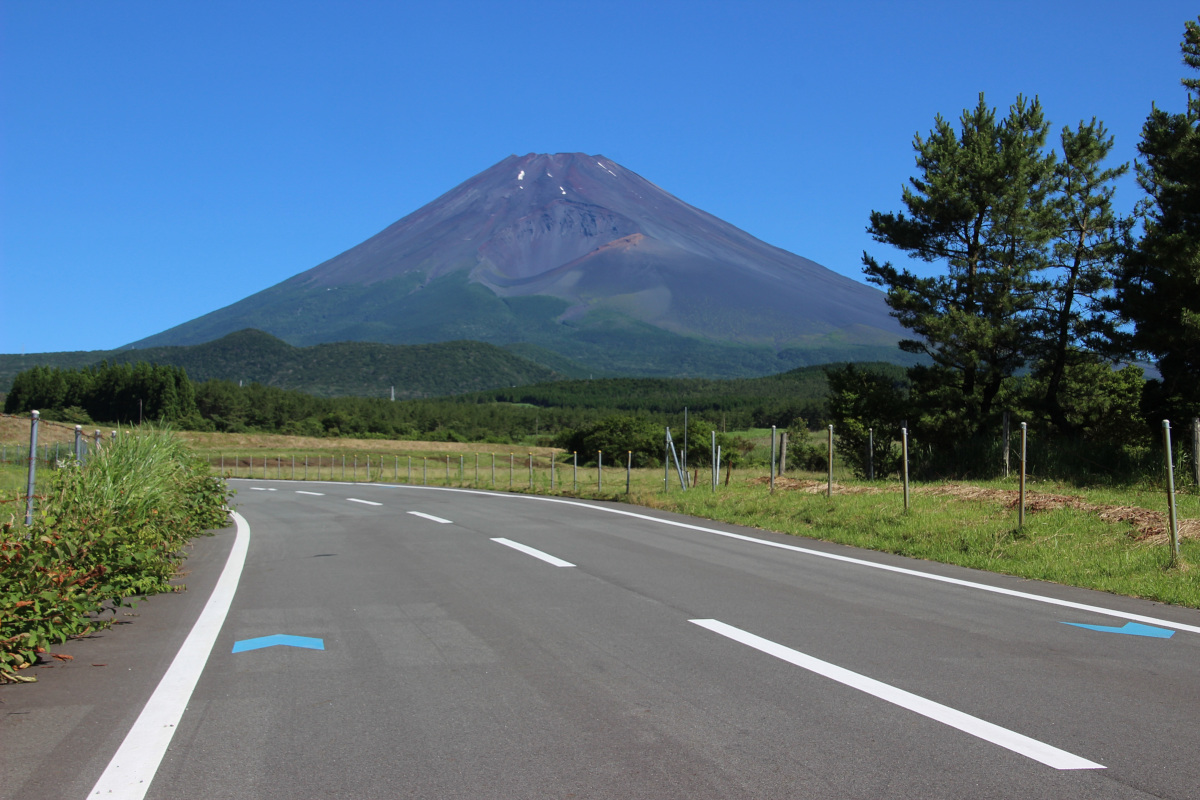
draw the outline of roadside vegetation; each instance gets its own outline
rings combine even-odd
[[[1200,527],[1200,489],[1182,478],[1176,494],[1181,538],[1180,560],[1172,566],[1167,540],[1166,488],[1160,472],[1151,471],[1139,482],[1079,484],[1034,474],[1028,478],[1025,525],[1018,526],[1018,480],[1015,472],[1007,478],[923,481],[912,485],[910,508],[905,511],[901,484],[897,476],[871,481],[855,477],[850,463],[835,455],[832,494],[828,497],[828,471],[794,467],[776,478],[773,493],[769,474],[770,430],[758,429],[731,435],[743,448],[739,466],[724,460],[715,493],[712,486],[707,437],[694,439],[689,461],[690,490],[680,491],[679,472],[660,463],[628,469],[629,453],[612,448],[599,457],[546,448],[524,448],[437,442],[383,442],[344,439],[337,443],[290,438],[185,434],[203,457],[216,466],[224,459],[225,475],[271,480],[303,477],[303,463],[308,459],[308,478],[329,481],[368,481],[376,482],[472,488],[629,503],[725,522],[961,566],[1200,608]],[[817,433],[802,446],[813,459],[825,443]]]
[[[33,680],[22,672],[58,644],[112,624],[111,611],[131,604],[131,599],[182,588],[172,584],[191,538],[226,524],[228,495],[224,482],[193,456],[174,433],[148,425],[108,441],[83,464],[69,459],[39,481],[33,525],[24,525],[24,504],[19,493],[4,492],[4,521],[0,523],[0,682]]]

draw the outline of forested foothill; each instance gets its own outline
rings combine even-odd
[[[141,419],[170,423],[182,429],[236,433],[255,432],[309,436],[408,439],[511,444],[530,441],[568,446],[572,436],[587,435],[598,423],[620,427],[614,420],[630,418],[657,431],[650,458],[660,456],[663,426],[682,424],[683,408],[690,408],[693,428],[706,438],[711,430],[732,431],[773,425],[800,427],[820,424],[826,417],[828,386],[825,367],[806,367],[766,378],[727,380],[687,379],[608,379],[563,381],[428,400],[406,401],[358,397],[324,398],[256,383],[244,386],[228,381],[191,382],[181,368],[145,365],[103,365],[79,370],[38,367],[19,374],[5,402],[5,413],[15,414],[37,409],[47,418],[89,425],[94,422],[131,423]],[[903,368],[888,364],[872,364],[865,367],[896,380],[903,380]],[[566,449],[591,450],[591,445]]]

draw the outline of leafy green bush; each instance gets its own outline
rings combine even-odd
[[[900,448],[894,443],[904,416],[905,388],[902,381],[888,375],[861,369],[852,364],[828,370],[830,417],[835,427],[837,451],[858,478],[866,477],[868,473],[868,447],[870,447],[874,476],[882,478],[899,470],[901,458]]]
[[[633,465],[639,467],[660,465],[664,446],[664,432],[648,418],[629,415],[613,415],[592,424],[566,432],[557,440],[564,449],[579,454],[581,463],[595,463],[598,451],[609,453],[608,462],[624,461],[628,452],[633,452]]]
[[[123,435],[93,456],[86,466],[72,460],[53,473],[50,488],[29,528],[13,519],[0,525],[0,681],[29,680],[17,672],[34,664],[49,647],[108,624],[95,617],[107,604],[123,606],[129,598],[173,590],[170,584],[182,560],[182,548],[192,537],[225,524],[229,494],[222,479],[211,476],[205,463],[192,457],[168,430],[145,429]]]

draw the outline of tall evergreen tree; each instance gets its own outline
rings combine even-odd
[[[1123,318],[1134,324],[1128,342],[1134,351],[1153,357],[1162,380],[1148,382],[1144,406],[1152,421],[1166,417],[1181,420],[1200,414],[1200,78],[1183,78],[1182,83],[1188,91],[1186,111],[1172,114],[1155,107],[1144,124],[1139,150],[1143,160],[1137,164],[1137,179],[1147,194],[1142,237],[1125,256],[1117,283],[1117,304]],[[1185,65],[1200,70],[1200,26],[1194,21],[1187,21],[1181,48]]]
[[[959,132],[939,115],[928,138],[915,137],[918,171],[901,197],[909,215],[872,212],[869,231],[875,239],[928,262],[944,262],[946,275],[924,278],[864,254],[863,263],[868,280],[886,288],[893,315],[919,338],[901,341],[903,350],[929,355],[933,365],[912,368],[912,398],[921,415],[916,427],[927,440],[957,441],[977,434],[991,424],[998,397],[1011,375],[1024,366],[1034,332],[1033,313],[1041,285],[1038,273],[1046,264],[1046,244],[1054,232],[1054,213],[1047,200],[1054,182],[1054,156],[1043,151],[1048,129],[1039,101],[1019,97],[1001,122],[980,94],[977,106],[962,113]]]
[[[1129,170],[1127,164],[1105,169],[1101,167],[1114,145],[1103,123],[1093,118],[1087,125],[1081,122],[1075,130],[1065,126],[1061,132],[1062,158],[1055,167],[1056,192],[1050,204],[1060,219],[1050,252],[1049,276],[1036,317],[1039,333],[1034,342],[1043,392],[1040,402],[1046,414],[1059,432],[1077,432],[1063,401],[1064,383],[1069,367],[1103,362],[1099,349],[1104,349],[1115,333],[1114,316],[1103,307],[1113,287],[1113,276],[1123,242],[1131,223],[1114,215],[1112,205],[1115,181]]]

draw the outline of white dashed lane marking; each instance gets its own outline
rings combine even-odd
[[[435,522],[443,524],[452,524],[452,521],[432,515],[416,511],[409,511],[408,514],[423,518]]]
[[[576,565],[533,548],[510,540],[505,538],[492,538],[491,540],[539,559],[558,567],[575,567]]]

